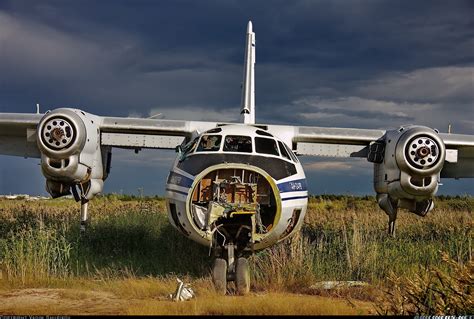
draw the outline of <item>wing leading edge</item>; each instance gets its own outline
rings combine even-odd
[[[114,147],[135,149],[140,148],[173,149],[186,137],[190,138],[217,126],[237,123],[223,123],[195,121],[110,117],[99,117],[100,123],[101,145]],[[367,157],[370,144],[384,137],[387,131],[372,129],[338,128],[271,125],[261,124],[256,126],[266,129],[271,133],[285,141],[299,155],[335,157]],[[36,141],[36,128],[44,114],[2,113],[0,117],[0,154],[16,156],[40,158],[40,154]],[[441,176],[447,178],[453,178],[474,177],[474,135],[469,135],[439,133],[445,144],[448,154]]]

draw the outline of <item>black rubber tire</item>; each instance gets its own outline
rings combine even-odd
[[[241,295],[245,295],[249,293],[250,291],[250,271],[248,262],[247,258],[242,257],[237,259],[236,266],[235,283],[237,291],[237,293]]]
[[[221,295],[225,295],[227,291],[227,263],[224,259],[220,258],[216,258],[214,262],[212,274],[213,283],[215,288],[216,292]]]

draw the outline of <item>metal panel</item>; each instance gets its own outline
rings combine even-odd
[[[451,163],[446,161],[443,168],[441,172],[441,178],[474,178],[474,147],[459,147],[458,152],[457,163]]]
[[[36,144],[34,132],[39,121],[43,115],[41,114],[34,114],[4,113],[0,113],[0,155],[7,155],[39,158],[40,154]]]
[[[367,157],[368,151],[368,146],[362,145],[338,144],[312,143],[299,142],[297,145],[297,149],[296,151],[298,155],[311,155],[316,156],[339,157]]]
[[[385,134],[385,131],[381,130],[364,129],[342,128],[311,127],[310,127],[296,127],[297,131],[293,141],[298,142],[322,142],[334,144],[338,143],[366,145],[372,141],[378,140],[380,138]]]
[[[445,163],[445,164],[441,172],[441,177],[444,178],[474,178],[474,159],[470,158],[471,159],[466,159],[460,158],[457,163]]]
[[[203,132],[209,129],[216,127],[217,123],[213,122],[191,121],[170,120],[158,119],[128,118],[108,117],[102,117],[101,132],[114,133],[124,133],[129,134],[133,133],[138,134],[156,135],[177,136],[188,136],[195,131]]]
[[[458,150],[448,149],[446,149],[446,154],[445,161],[451,163],[457,163],[458,159]]]
[[[120,147],[139,148],[145,148],[168,149],[173,149],[183,141],[183,137],[179,136],[148,135],[142,134],[111,133],[102,133],[101,136],[102,136],[101,143],[103,145]]]
[[[39,158],[41,156],[36,143],[27,142],[26,137],[22,137],[12,136],[0,136],[0,155],[21,156],[26,158],[30,157],[35,158]]]

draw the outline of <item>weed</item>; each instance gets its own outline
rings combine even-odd
[[[391,275],[388,280],[389,288],[378,303],[379,307],[378,314],[415,315],[466,315],[474,313],[474,301],[473,297],[474,277],[474,262],[470,261],[464,265],[461,265],[444,253],[442,256],[442,261],[448,269],[443,269],[436,267],[421,268],[413,277]]]

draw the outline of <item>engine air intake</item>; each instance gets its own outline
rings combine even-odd
[[[44,124],[42,128],[41,137],[43,142],[45,146],[53,150],[60,150],[65,149],[71,146],[75,140],[76,136],[76,130],[74,126],[71,122],[64,118],[60,117],[54,117],[48,120]]]

